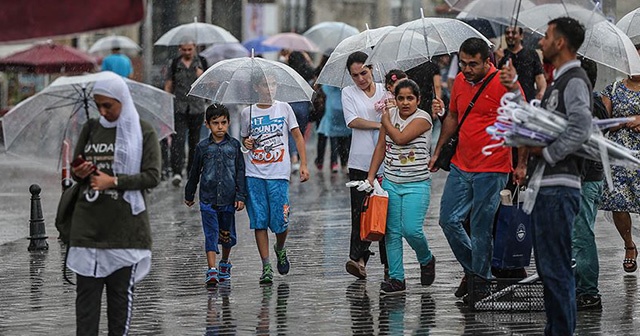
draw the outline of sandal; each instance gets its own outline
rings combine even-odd
[[[635,251],[635,256],[632,258],[625,258],[623,261],[623,268],[625,272],[630,273],[635,272],[637,269],[637,264],[636,260],[638,256],[638,252],[637,248],[634,243],[634,247],[626,247],[625,245],[625,251]]]

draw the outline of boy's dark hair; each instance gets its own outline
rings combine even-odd
[[[420,99],[420,88],[418,84],[414,81],[410,79],[405,79],[400,81],[399,81],[395,88],[395,90],[394,94],[397,96],[402,88],[408,88],[412,90],[413,95]]]
[[[553,31],[560,35],[567,40],[570,51],[575,53],[580,47],[584,41],[585,37],[585,27],[577,20],[573,18],[569,17],[561,17],[552,20],[548,22],[548,26],[553,24],[555,27]]]
[[[222,116],[226,117],[227,121],[231,120],[230,119],[229,111],[225,105],[217,103],[215,103],[211,105],[206,109],[205,118],[206,122],[208,123],[213,119],[215,119]]]
[[[391,69],[385,76],[385,85],[387,86],[395,84],[398,80],[408,78],[407,74],[403,71],[398,69]]]
[[[471,56],[475,56],[476,54],[480,54],[482,60],[484,61],[489,58],[490,52],[489,45],[485,41],[481,39],[476,37],[471,37],[473,38],[469,38],[462,43],[459,51]]]
[[[352,53],[348,56],[348,57],[346,65],[347,70],[350,71],[350,67],[355,63],[365,63],[368,57],[369,56],[365,53],[361,51],[357,51]],[[371,68],[371,65],[367,65],[367,67]]]

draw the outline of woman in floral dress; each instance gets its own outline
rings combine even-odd
[[[637,268],[637,260],[638,252],[631,233],[631,218],[630,213],[640,213],[640,171],[619,166],[612,166],[613,191],[604,188],[600,210],[612,211],[614,223],[625,244],[625,258],[623,262],[623,267],[626,272],[634,272]],[[632,150],[640,150],[640,76],[631,76],[620,81],[615,82],[607,86],[602,93],[602,100],[612,118],[627,117],[635,117],[634,121],[609,130],[608,138]],[[640,44],[635,47],[640,50]]]

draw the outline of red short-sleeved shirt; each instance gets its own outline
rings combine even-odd
[[[458,147],[452,159],[452,163],[465,172],[495,172],[508,173],[512,171],[512,156],[510,147],[499,147],[490,149],[493,154],[487,156],[482,153],[482,148],[488,145],[499,143],[497,140],[492,140],[490,135],[486,132],[486,128],[495,123],[501,97],[508,91],[500,82],[498,73],[486,87],[476,101],[468,116],[464,122],[460,131]],[[458,122],[460,122],[470,102],[489,75],[497,70],[492,64],[490,69],[484,79],[478,83],[473,84],[467,81],[462,73],[457,74],[451,93],[450,110],[458,114]]]

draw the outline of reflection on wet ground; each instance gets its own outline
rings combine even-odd
[[[437,223],[437,216],[444,175],[436,174],[433,183],[432,205],[425,222],[425,229],[433,252],[438,258],[436,282],[430,287],[420,287],[418,263],[408,245],[404,252],[408,291],[403,295],[380,296],[379,288],[383,273],[378,256],[373,256],[368,266],[369,279],[357,281],[343,270],[349,243],[350,220],[349,197],[344,174],[314,173],[313,179],[304,185],[294,181],[291,186],[291,229],[287,245],[292,265],[291,273],[285,276],[276,275],[272,286],[259,286],[261,264],[245,212],[237,215],[238,243],[230,255],[233,265],[232,280],[209,291],[203,284],[206,263],[199,211],[182,206],[182,190],[163,184],[151,194],[150,210],[154,239],[152,270],[147,278],[136,287],[132,331],[133,335],[365,335],[538,335],[543,333],[545,317],[543,312],[471,312],[452,294],[463,275]],[[52,213],[52,190],[58,185],[44,181],[43,197],[50,249],[44,252],[27,252],[28,240],[14,240],[0,245],[0,335],[50,335],[54,325],[56,334],[67,335],[75,333],[74,312],[75,287],[64,282],[62,270],[65,249],[56,241]],[[623,276],[621,265],[623,250],[614,228],[600,217],[596,229],[600,254],[601,272],[600,283],[604,308],[602,312],[579,312],[577,335],[636,335],[640,327],[634,319],[638,314],[637,275]],[[24,212],[0,219],[0,233],[14,234],[17,225],[28,226],[29,182],[26,177],[22,182],[11,180],[11,193],[20,194],[19,185],[24,185],[24,196],[3,197],[13,203],[0,205],[0,210],[28,208]],[[106,318],[102,317],[101,330],[106,332]],[[0,172],[0,179],[8,177],[6,172]]]

